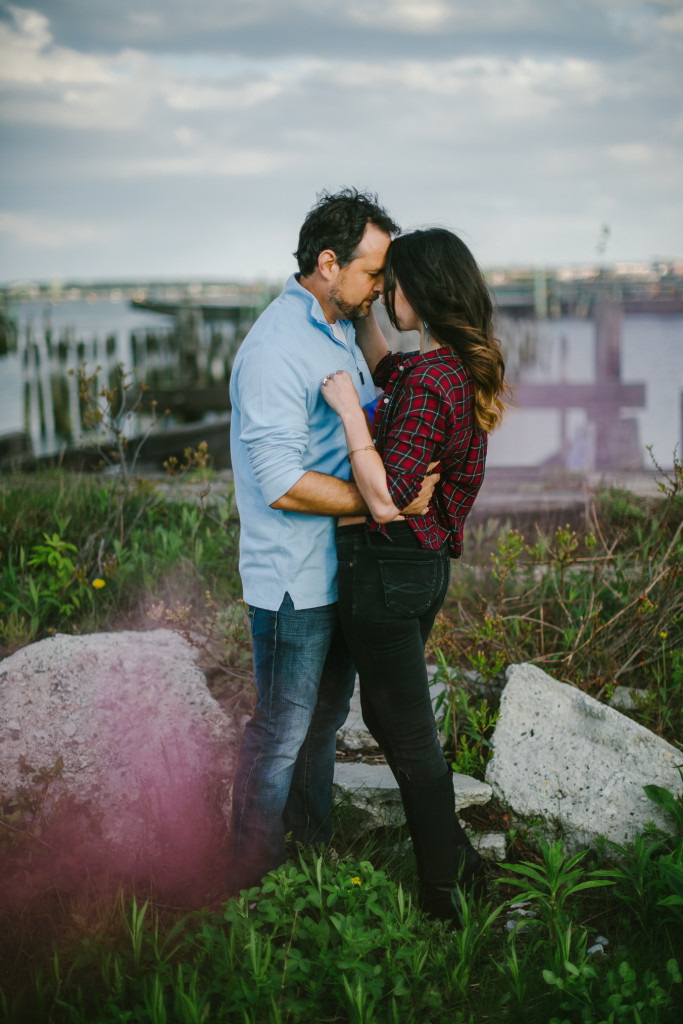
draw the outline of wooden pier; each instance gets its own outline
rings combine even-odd
[[[4,457],[14,461],[26,456],[26,437],[36,451],[56,452],[88,446],[95,440],[83,425],[83,404],[78,392],[78,369],[85,365],[91,374],[97,366],[101,383],[110,387],[120,364],[135,371],[136,379],[147,386],[125,427],[128,436],[141,436],[152,409],[169,410],[174,425],[190,427],[211,413],[224,417],[229,413],[228,383],[234,355],[249,326],[280,289],[261,287],[250,292],[246,286],[210,296],[208,286],[161,285],[142,289],[131,284],[124,296],[137,308],[174,316],[176,326],[130,332],[100,332],[94,337],[71,331],[57,338],[47,332],[20,335],[17,342],[26,406],[26,431],[6,440]],[[521,365],[534,362],[533,344],[525,354],[525,338],[542,319],[563,316],[590,318],[596,324],[595,371],[593,383],[520,383],[514,391],[514,402],[521,410],[557,410],[561,424],[559,449],[539,469],[566,466],[571,443],[567,427],[571,410],[584,410],[594,446],[591,466],[595,469],[638,470],[644,461],[636,417],[627,412],[644,408],[647,396],[644,383],[624,384],[621,378],[621,336],[624,314],[683,314],[683,275],[662,274],[656,279],[622,279],[599,270],[589,279],[566,281],[554,273],[538,271],[488,275],[498,308],[511,330],[512,349],[523,353]],[[227,432],[224,420],[218,446],[223,446]],[[99,294],[95,289],[87,297],[94,302]]]

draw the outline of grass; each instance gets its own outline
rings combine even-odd
[[[91,476],[74,476],[56,471],[26,477],[10,476],[0,490],[0,656],[57,632],[81,633],[128,628],[149,628],[155,623],[182,630],[190,637],[198,630],[206,636],[204,665],[222,686],[226,679],[250,680],[250,654],[245,649],[245,614],[239,598],[238,555],[238,521],[231,492],[210,491],[210,473],[194,474],[196,497],[179,501],[158,485],[142,478],[123,484],[118,480]],[[193,480],[186,475],[178,484],[178,490]]]
[[[564,526],[551,535],[524,536],[509,524],[492,520],[469,531],[463,563],[456,564],[453,584],[430,641],[432,655],[441,663],[440,680],[452,685],[443,711],[446,719],[450,700],[452,718],[458,710],[469,737],[481,745],[495,722],[495,710],[474,699],[466,671],[475,672],[484,683],[497,679],[508,664],[531,661],[559,680],[571,683],[598,698],[609,700],[620,686],[640,691],[630,715],[673,744],[683,735],[683,467],[676,458],[672,475],[662,474],[659,498],[640,499],[617,487],[600,492],[593,503],[590,520],[581,532]]]
[[[646,834],[628,848],[603,847],[569,859],[558,844],[545,844],[531,822],[525,831],[509,832],[507,865],[490,869],[491,892],[484,906],[463,905],[464,927],[456,933],[427,920],[414,907],[414,862],[404,832],[383,830],[359,840],[340,806],[333,843],[340,857],[305,855],[266,877],[262,886],[235,900],[202,908],[169,905],[162,892],[85,883],[72,890],[54,888],[4,914],[0,942],[0,1014],[11,1024],[37,1021],[64,1024],[326,1021],[371,1022],[447,1022],[525,1021],[529,1024],[675,1021],[683,1003],[679,968],[683,936],[683,810],[672,795],[651,786],[648,795],[678,821],[678,835]],[[495,685],[507,663],[528,660],[606,700],[624,684],[644,691],[630,714],[674,744],[680,739],[683,692],[683,589],[681,585],[683,480],[678,462],[655,501],[612,489],[598,496],[587,528],[526,537],[500,522],[471,530],[431,647],[446,685],[440,713],[450,752],[460,769],[483,776],[497,711]],[[55,631],[84,632],[165,624],[200,643],[213,690],[221,700],[248,690],[249,656],[237,575],[237,523],[230,494],[221,497],[201,469],[198,499],[176,500],[151,482],[49,474],[7,478],[0,490],[0,641],[6,654]],[[0,807],[0,849],[5,857],[31,856],[11,814],[40,814],[42,787],[52,784],[48,774],[35,779],[22,808],[6,800]],[[599,951],[589,952],[599,935],[610,939]]]
[[[668,842],[644,860],[643,848],[623,849],[620,867],[603,867],[593,854],[566,858],[559,844],[540,843],[538,854],[502,869],[487,903],[477,906],[462,900],[463,926],[458,932],[426,919],[415,907],[410,886],[400,878],[413,867],[386,846],[369,861],[362,851],[348,852],[335,862],[324,856],[303,856],[266,876],[262,885],[219,907],[181,914],[148,897],[118,894],[82,905],[72,897],[44,906],[49,934],[39,943],[25,920],[12,976],[0,1000],[8,1024],[40,1020],[50,1024],[104,1024],[110,1022],[280,1022],[284,1021],[413,1022],[576,1021],[674,1022],[683,1003],[679,966],[681,905],[661,903],[662,887],[648,883],[660,874],[663,858],[682,866],[681,842]],[[645,865],[645,886],[640,885],[638,864]],[[629,914],[630,900],[637,900],[639,914]]]

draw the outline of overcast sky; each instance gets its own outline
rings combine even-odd
[[[603,224],[610,227],[604,259],[609,262],[683,256],[683,0],[116,0],[0,0],[1,165],[0,174],[0,280],[194,277],[279,278],[291,273],[299,225],[320,190],[352,185],[376,191],[402,227],[441,223],[463,235],[482,265],[594,263]]]

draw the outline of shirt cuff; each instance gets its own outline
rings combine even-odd
[[[411,502],[419,493],[422,479],[411,475],[407,476],[401,475],[392,476],[391,467],[385,467],[387,474],[387,486],[392,500],[398,509],[401,510],[408,506]]]
[[[271,443],[267,445],[246,446],[252,470],[265,501],[269,506],[289,491],[306,472],[297,453],[293,452],[290,445],[279,445]]]
[[[260,488],[266,502],[269,506],[285,495],[305,474],[306,470],[291,470],[291,471],[278,474],[265,481],[259,481]]]

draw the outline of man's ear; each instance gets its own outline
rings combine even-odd
[[[321,275],[326,281],[334,281],[339,273],[339,267],[336,255],[332,249],[326,249],[321,252],[318,257],[318,268]]]

